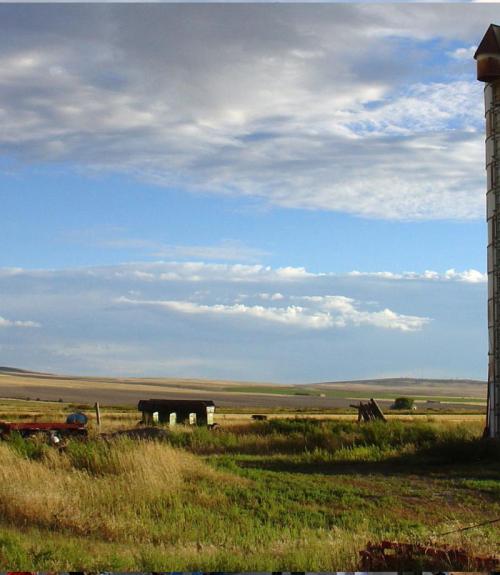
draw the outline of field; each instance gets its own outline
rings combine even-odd
[[[349,420],[353,414],[308,417],[276,413],[269,421],[253,422],[246,413],[220,413],[218,430],[178,426],[153,440],[130,438],[128,430],[137,430],[137,411],[123,407],[104,407],[102,434],[98,434],[92,419],[90,439],[85,442],[72,440],[61,452],[42,441],[14,439],[0,443],[0,570],[98,570],[311,571],[359,570],[360,553],[368,543],[386,539],[437,545],[449,544],[466,550],[471,564],[429,564],[427,559],[407,561],[401,568],[473,570],[473,556],[499,553],[500,522],[461,531],[457,530],[500,517],[500,448],[496,443],[480,440],[484,419],[483,415],[424,415],[359,425]],[[0,404],[0,419],[62,419],[77,406],[59,402],[2,400]]]
[[[360,553],[368,543],[389,540],[440,545],[448,544],[465,549],[472,563],[427,564],[428,559],[414,558],[400,568],[474,569],[473,556],[499,552],[500,523],[456,531],[500,516],[500,451],[497,445],[479,440],[484,424],[484,383],[464,381],[381,380],[368,382],[343,382],[293,386],[198,380],[82,378],[0,370],[0,420],[64,421],[67,413],[82,408],[90,415],[90,440],[70,441],[61,452],[41,441],[18,438],[0,443],[0,568],[51,570],[203,570],[208,571],[359,570]],[[205,397],[215,399],[217,430],[179,426],[152,439],[134,437],[139,417],[136,400],[149,397]],[[390,420],[386,423],[357,424],[350,404],[367,397],[377,397]],[[405,394],[417,399],[418,413],[398,413],[387,410],[395,397]],[[95,400],[102,403],[102,426],[98,433],[91,405]],[[251,413],[266,413],[268,421],[252,422]]]
[[[241,411],[247,410],[266,409],[273,411],[282,410],[294,412],[301,410],[314,410],[321,413],[336,411],[348,412],[351,403],[372,397],[379,401],[383,408],[387,409],[398,395],[409,395],[415,399],[418,410],[444,411],[483,412],[486,404],[486,382],[469,380],[431,380],[406,378],[292,385],[279,385],[266,383],[160,378],[137,379],[80,377],[35,373],[0,367],[0,398],[37,399],[78,403],[89,403],[97,401],[104,405],[135,406],[139,400],[152,397],[165,398],[206,398],[214,400],[218,408]]]

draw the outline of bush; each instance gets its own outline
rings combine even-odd
[[[410,410],[413,408],[414,404],[414,399],[406,397],[400,397],[395,399],[394,403],[391,407],[391,409],[404,410]]]

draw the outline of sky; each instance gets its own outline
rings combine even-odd
[[[85,4],[49,5],[0,3],[0,365],[63,373],[107,375],[199,377],[298,383],[393,376],[486,378],[486,257],[483,87],[475,78],[474,51],[490,23],[500,19],[495,4]]]

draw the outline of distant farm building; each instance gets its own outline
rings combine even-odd
[[[164,399],[139,400],[138,406],[138,410],[142,412],[142,423],[149,425],[157,423],[164,424],[175,425],[176,423],[194,425],[206,425],[210,427],[214,425],[214,419],[215,405],[213,401],[209,400],[186,400]]]

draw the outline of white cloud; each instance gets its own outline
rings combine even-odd
[[[343,125],[352,131],[353,137],[358,136],[405,135],[409,136],[437,134],[441,132],[453,132],[459,127],[463,129],[478,129],[483,119],[484,114],[481,106],[470,105],[480,96],[481,87],[476,82],[460,80],[453,82],[441,83],[435,82],[426,84],[420,83],[411,84],[396,94],[386,97],[373,108],[362,107],[346,114],[342,121]],[[425,145],[423,149],[446,150],[445,144],[437,142]],[[425,140],[415,139],[414,148],[421,147]]]
[[[473,45],[466,48],[462,47],[458,48],[451,52],[448,52],[448,55],[452,58],[458,60],[464,60],[468,62],[472,60],[474,54],[477,49],[477,45]]]
[[[150,281],[155,279],[155,275],[151,273],[139,270],[135,270],[131,272],[131,276],[140,280]]]
[[[356,270],[349,273],[350,276],[357,277],[369,277],[393,280],[419,280],[442,281],[456,281],[468,283],[483,283],[487,282],[487,274],[474,269],[465,270],[460,272],[453,269],[449,269],[443,273],[431,270],[427,270],[421,273],[411,272],[396,273],[387,271],[377,272],[361,272]]]
[[[141,252],[146,252],[153,257],[160,258],[201,260],[208,261],[221,260],[246,262],[256,261],[270,254],[264,250],[248,246],[241,241],[226,239],[214,245],[190,245],[168,244],[150,239],[125,236],[126,230],[119,228],[103,228],[97,229],[93,228],[76,230],[62,234],[65,240],[89,246],[115,250],[137,250]]]
[[[415,331],[421,329],[430,322],[430,318],[398,314],[389,309],[384,309],[377,312],[364,311],[359,309],[359,302],[347,297],[329,295],[327,296],[304,296],[297,298],[308,304],[307,306],[291,305],[284,307],[267,307],[260,305],[246,305],[239,303],[227,304],[201,304],[190,301],[176,300],[140,300],[123,297],[117,298],[116,303],[141,306],[151,306],[173,311],[178,313],[196,315],[227,316],[246,318],[255,318],[262,321],[287,325],[308,329],[342,328],[351,325],[355,326],[368,325],[385,329],[394,329],[402,331]]]
[[[430,318],[398,314],[387,308],[377,312],[365,311],[359,309],[359,303],[353,299],[343,296],[325,295],[327,296],[302,296],[300,299],[311,302],[320,309],[329,311],[337,322],[333,325],[371,325],[377,327],[388,329],[395,329],[403,331],[413,331],[420,330],[431,321]]]
[[[266,251],[246,246],[240,242],[229,240],[225,240],[218,245],[208,246],[164,245],[159,246],[153,252],[153,256],[161,258],[187,258],[207,260],[250,261],[255,261],[260,259],[264,256],[269,255]]]
[[[0,328],[18,327],[21,328],[36,328],[41,327],[41,324],[37,322],[29,320],[25,321],[19,320],[10,320],[0,316]]]
[[[259,294],[258,294],[261,299],[275,301],[284,299],[284,298],[283,294],[279,293],[280,292],[272,293],[268,293],[264,292]]]
[[[48,6],[28,9],[20,26],[14,7],[3,6],[0,28],[4,49],[0,58],[0,147],[6,154],[24,161],[66,162],[88,170],[125,173],[161,186],[196,192],[258,198],[262,203],[290,208],[339,211],[371,218],[413,220],[482,218],[484,192],[482,95],[479,83],[442,72],[442,80],[435,82],[433,67],[424,64],[437,54],[424,41],[461,42],[466,46],[481,34],[492,10],[439,6],[372,6],[331,4],[310,6],[189,6],[79,7],[76,13],[59,6],[58,18],[40,17],[40,10],[50,13]],[[236,259],[232,246],[164,246],[167,256]],[[469,48],[458,48],[451,53],[464,58]],[[36,24],[36,34],[30,32],[31,18]],[[247,260],[257,256],[250,249]],[[457,14],[463,24],[457,29]]]
[[[10,323],[31,318],[44,327],[39,330],[10,326],[0,330],[0,343],[4,364],[51,372],[222,378],[273,381],[307,381],[369,377],[389,370],[416,374],[425,365],[426,374],[470,375],[481,376],[484,365],[485,334],[484,283],[469,283],[477,276],[469,271],[450,271],[438,274],[444,279],[436,279],[433,272],[422,273],[418,283],[395,273],[372,276],[324,273],[277,274],[276,267],[218,264],[157,262],[63,270],[18,270],[15,275],[0,274],[2,305]],[[435,350],[451,333],[457,344],[435,355]],[[177,274],[174,282],[160,279],[163,273]],[[360,360],[359,349],[370,350]]]
[[[469,283],[482,283],[487,282],[487,273],[482,273],[474,269],[466,270],[462,272],[458,272],[454,269],[450,269],[445,272],[444,277],[448,279],[461,281]]]
[[[58,270],[28,269],[18,269],[15,274],[42,278],[78,276],[100,278],[111,280],[116,279],[129,279],[150,282],[215,282],[243,283],[276,282],[290,283],[310,280],[328,275],[324,273],[313,273],[302,267],[285,266],[275,268],[269,265],[255,264],[234,264],[202,262],[157,261],[159,262],[136,262],[107,266],[96,266]],[[2,268],[0,268],[0,278],[2,275]],[[11,276],[10,272],[5,276]]]
[[[122,297],[117,299],[118,303],[137,305],[153,306],[187,314],[198,314],[220,316],[234,316],[255,318],[269,322],[308,328],[319,329],[332,326],[332,320],[327,313],[312,313],[300,306],[289,306],[281,308],[258,306],[249,306],[242,304],[223,305],[221,304],[207,305],[186,301],[165,300],[161,301],[148,301],[134,300]]]
[[[201,262],[189,262],[183,263],[174,262],[158,264],[158,268],[164,268],[157,276],[159,280],[170,281],[219,281],[242,282],[277,281],[298,281],[323,275],[309,272],[303,267],[290,267],[275,268],[258,264],[253,265],[239,264],[213,264]]]
[[[487,274],[474,269],[459,271],[452,268],[442,272],[432,270],[399,272],[383,271],[369,272],[354,270],[346,274],[331,272],[312,272],[303,267],[284,266],[275,268],[271,266],[258,264],[232,264],[204,262],[160,262],[140,262],[121,264],[113,266],[99,266],[53,270],[16,268],[14,273],[11,268],[0,268],[0,279],[16,276],[47,278],[91,277],[110,280],[117,279],[162,283],[170,282],[209,283],[247,283],[251,284],[266,283],[292,283],[311,282],[322,278],[361,277],[395,280],[451,281],[469,283],[486,283]],[[262,299],[279,300],[283,295],[279,292],[261,292],[257,295]],[[248,293],[241,296],[248,297]]]
[[[2,267],[4,268],[0,268],[0,277],[6,277],[20,275],[26,272],[25,271],[24,269],[19,267]]]

